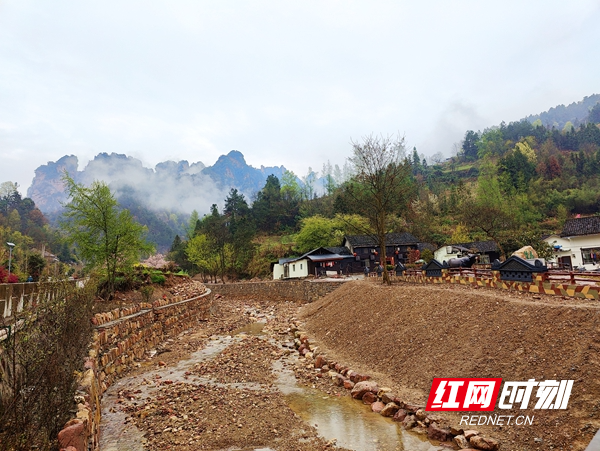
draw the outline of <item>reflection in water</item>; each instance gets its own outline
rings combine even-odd
[[[353,399],[347,394],[341,397],[333,396],[324,396],[323,392],[298,386],[292,370],[285,368],[279,360],[274,365],[274,370],[278,376],[277,387],[284,394],[291,409],[307,423],[316,427],[320,435],[327,440],[336,439],[337,445],[357,451],[394,451],[398,450],[417,451],[430,451],[444,449],[433,445],[423,437],[405,432],[399,424],[372,412],[369,406]]]

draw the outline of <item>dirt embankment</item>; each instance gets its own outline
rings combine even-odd
[[[496,410],[492,412],[471,412],[504,415],[527,415],[536,417],[532,426],[500,426],[478,427],[486,434],[501,440],[503,449],[517,450],[584,449],[600,426],[600,381],[598,377],[600,358],[600,304],[595,302],[448,285],[430,286],[402,284],[386,287],[367,281],[348,283],[323,299],[304,307],[302,315],[310,336],[332,357],[374,377],[408,399],[425,404],[434,377],[501,377],[503,381],[554,380],[575,379],[567,410],[535,410],[535,390],[527,410]],[[445,413],[446,418],[458,425],[461,413]]]

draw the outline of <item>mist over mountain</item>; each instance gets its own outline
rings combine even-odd
[[[95,179],[108,183],[118,199],[127,194],[128,200],[135,199],[143,205],[153,210],[170,211],[180,213],[189,213],[193,210],[203,213],[208,212],[210,205],[214,203],[221,204],[231,188],[236,188],[250,199],[253,194],[262,188],[268,175],[273,174],[281,178],[286,169],[282,166],[255,168],[247,164],[242,153],[233,150],[229,154],[221,156],[214,166],[206,167],[201,161],[190,164],[187,160],[161,162],[153,168],[144,167],[140,160],[122,154],[110,153],[101,153],[88,163],[82,171],[78,171],[78,158],[73,155],[63,157],[55,162],[50,162],[37,168],[32,184],[27,193],[43,213],[53,213],[62,209],[62,204],[67,201],[64,185],[61,179],[65,171],[77,182],[89,186]]]

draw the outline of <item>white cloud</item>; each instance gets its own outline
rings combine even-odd
[[[600,7],[596,0],[575,0],[567,4],[554,0],[480,2],[475,0],[410,2],[389,0],[280,2],[275,0],[146,2],[141,0],[92,2],[12,0],[0,2],[0,153],[6,163],[0,166],[0,181],[13,180],[27,188],[37,166],[71,153],[86,161],[100,151],[133,154],[152,164],[171,158],[213,164],[219,156],[237,148],[252,165],[284,165],[303,175],[309,166],[319,169],[326,160],[342,165],[350,150],[349,140],[371,133],[401,133],[425,155],[440,151],[448,155],[453,143],[464,136],[465,131],[510,121],[599,92],[598,77],[600,61],[594,57],[600,37]]]

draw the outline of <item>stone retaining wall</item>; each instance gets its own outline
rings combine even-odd
[[[467,275],[451,274],[443,268],[442,273],[442,277],[427,277],[423,273],[407,275],[396,277],[396,280],[401,280],[406,282],[421,283],[447,283],[519,291],[533,293],[575,297],[600,300],[600,287],[592,285],[572,284],[545,281],[544,273],[534,274],[532,282],[505,281],[500,279],[500,271],[491,271],[491,277],[480,276],[476,277]]]
[[[92,321],[95,325],[93,340],[89,355],[85,362],[85,369],[80,379],[77,396],[78,406],[76,417],[67,423],[58,436],[61,450],[70,451],[98,450],[99,442],[99,430],[101,411],[101,396],[120,374],[124,372],[137,360],[143,358],[145,353],[170,337],[176,336],[181,332],[197,325],[199,321],[207,320],[212,302],[210,289],[201,295],[190,299],[174,298],[166,305],[164,299],[151,304],[144,304],[131,309],[117,309],[109,313],[96,314]]]
[[[345,281],[323,281],[301,280],[279,280],[275,281],[251,282],[243,282],[224,284],[207,284],[213,292],[226,296],[234,297],[240,299],[250,298],[277,301],[286,301],[311,302],[330,293],[339,287]]]

